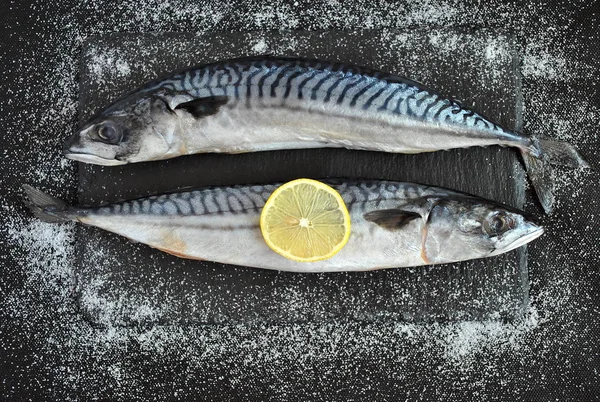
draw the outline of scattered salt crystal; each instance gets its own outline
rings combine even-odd
[[[268,46],[266,41],[264,38],[260,38],[252,48],[253,52],[254,52],[258,54],[263,54],[267,52],[268,48]]]
[[[107,76],[124,77],[129,76],[131,71],[129,65],[126,60],[119,55],[114,49],[100,54],[93,54],[91,57],[91,62],[90,66],[91,70],[91,76],[94,77],[98,84],[101,85],[105,83],[102,79]]]

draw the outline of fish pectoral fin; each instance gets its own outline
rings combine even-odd
[[[155,96],[163,101],[172,112],[178,105],[195,99],[187,93],[178,92],[170,89],[165,88],[161,88],[154,93],[154,97]]]
[[[378,210],[365,213],[363,216],[366,220],[376,224],[387,230],[399,230],[413,220],[421,217],[421,215],[414,212],[397,209],[386,209],[384,210]]]
[[[179,104],[174,108],[177,110],[185,110],[196,118],[199,118],[215,114],[219,111],[220,107],[227,103],[229,98],[225,96],[215,96],[211,97],[207,97],[199,98],[186,102]]]

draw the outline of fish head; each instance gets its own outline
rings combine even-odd
[[[117,102],[88,121],[73,135],[66,141],[63,151],[67,158],[93,164],[104,165],[121,165],[134,162],[154,160],[167,158],[178,124],[177,117],[163,98],[151,93],[128,97]]]
[[[434,202],[429,211],[423,231],[423,250],[424,258],[430,263],[441,263],[488,257],[504,253],[524,245],[540,236],[543,232],[543,228],[532,221],[532,219],[516,209],[486,201],[468,197],[464,198],[439,200]]]

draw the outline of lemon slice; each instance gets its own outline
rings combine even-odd
[[[275,190],[266,203],[261,213],[260,224],[262,235],[270,248],[281,255],[289,259],[300,262],[312,262],[328,259],[340,251],[348,241],[350,233],[350,216],[343,200],[339,193],[332,188],[318,181],[309,179],[299,179],[284,184]]]

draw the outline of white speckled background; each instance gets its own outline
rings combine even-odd
[[[177,1],[66,1],[58,5],[32,0],[7,4],[0,29],[4,39],[0,44],[1,85],[5,96],[0,104],[0,120],[3,130],[0,166],[0,342],[0,398],[7,400],[203,400],[561,400],[597,400],[600,358],[598,347],[600,279],[598,258],[599,140],[598,42],[598,9],[594,3],[489,2],[476,5],[461,1],[351,2],[321,1],[280,3],[237,3]],[[492,320],[426,324],[393,322],[361,323],[343,320],[329,323],[253,324],[179,327],[175,326],[95,327],[83,319],[76,300],[76,264],[74,225],[49,225],[34,221],[21,204],[19,184],[25,182],[52,190],[53,194],[75,202],[77,165],[61,158],[60,147],[77,122],[79,60],[84,41],[91,36],[115,32],[192,32],[269,30],[273,29],[340,30],[425,27],[497,27],[515,34],[523,79],[524,131],[567,140],[578,146],[595,170],[556,170],[558,209],[552,217],[540,217],[548,232],[528,249],[531,304],[522,321],[510,322]],[[260,52],[268,43],[257,42],[253,46]],[[120,72],[127,74],[127,65],[116,63]],[[526,209],[540,215],[535,204],[529,204]]]

